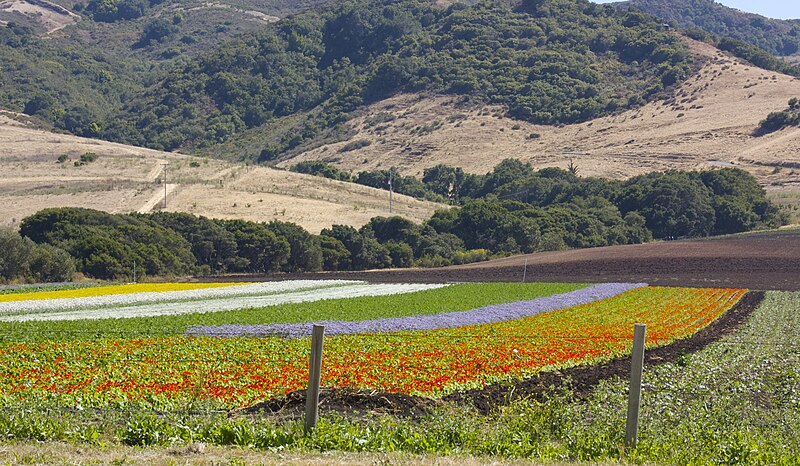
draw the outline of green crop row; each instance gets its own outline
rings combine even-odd
[[[102,286],[105,284],[97,283],[64,283],[62,284],[45,284],[23,285],[16,286],[0,287],[0,295],[4,295],[39,292],[57,291],[78,289]]]
[[[278,305],[261,308],[194,314],[134,318],[36,322],[0,322],[0,339],[7,341],[28,341],[139,337],[183,334],[189,326],[200,325],[290,323],[326,320],[359,320],[461,311],[494,304],[532,299],[575,290],[586,286],[580,284],[507,283],[472,283],[454,285],[432,290],[387,296],[348,298]]]

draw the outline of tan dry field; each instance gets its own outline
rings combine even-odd
[[[535,125],[504,118],[502,108],[489,106],[478,108],[458,103],[458,98],[400,95],[374,105],[363,115],[350,124],[355,133],[350,140],[317,148],[283,162],[279,166],[289,166],[303,160],[324,160],[346,170],[357,171],[395,166],[406,174],[420,175],[425,168],[441,163],[461,167],[472,173],[486,173],[504,158],[515,158],[529,162],[536,168],[553,167],[567,168],[572,159],[582,176],[597,176],[621,179],[653,171],[672,169],[705,169],[717,166],[737,166],[754,174],[764,186],[772,190],[800,191],[800,130],[792,128],[761,137],[752,137],[753,129],[771,112],[784,110],[790,97],[800,97],[800,79],[751,66],[704,43],[689,41],[692,50],[708,60],[701,70],[678,89],[676,101],[654,101],[641,108],[579,124],[556,127]],[[360,138],[372,142],[364,148],[342,153],[341,147]]]
[[[282,220],[296,223],[315,233],[333,224],[362,225],[375,216],[388,216],[388,193],[382,190],[263,167],[246,166],[53,133],[31,128],[0,114],[0,226],[16,227],[23,218],[47,207],[86,207],[114,213],[143,212],[161,208],[163,204],[163,161],[168,161],[168,210],[189,212],[215,218],[238,218],[256,221]],[[429,217],[440,205],[396,194],[392,212],[419,222]],[[73,165],[86,151],[98,154],[97,160],[79,167]],[[55,162],[62,153],[70,157],[64,164]],[[190,162],[199,162],[199,166],[191,167]]]

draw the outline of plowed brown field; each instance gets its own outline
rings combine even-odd
[[[696,240],[687,240],[520,255],[486,262],[434,269],[410,269],[357,272],[332,272],[301,275],[303,278],[344,278],[383,282],[505,281],[522,281],[524,272],[526,281],[603,282],[619,281],[646,282],[652,285],[702,287],[739,287],[757,290],[800,290],[800,230],[783,230]],[[269,278],[295,278],[300,275],[278,275]]]

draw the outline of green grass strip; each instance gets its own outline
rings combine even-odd
[[[0,295],[9,295],[31,293],[42,292],[61,291],[107,286],[103,283],[67,283],[63,284],[14,285],[0,287]]]

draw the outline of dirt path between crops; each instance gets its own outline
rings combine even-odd
[[[376,413],[416,418],[426,414],[434,407],[449,403],[472,406],[481,414],[489,414],[498,407],[520,398],[531,398],[541,400],[558,388],[568,388],[579,397],[589,396],[594,388],[602,381],[615,377],[627,377],[630,371],[631,359],[627,356],[614,359],[598,365],[573,367],[562,370],[542,373],[534,377],[509,383],[492,384],[484,388],[453,393],[440,400],[425,397],[352,388],[324,389],[320,395],[320,413],[334,413],[355,417]],[[764,298],[764,291],[753,291],[746,294],[726,313],[690,338],[680,340],[668,345],[645,351],[645,367],[674,361],[683,355],[696,352],[736,331],[747,319]],[[268,400],[248,408],[231,413],[237,415],[263,413],[283,419],[298,419],[304,415],[306,396],[305,390],[290,393],[284,397]]]

